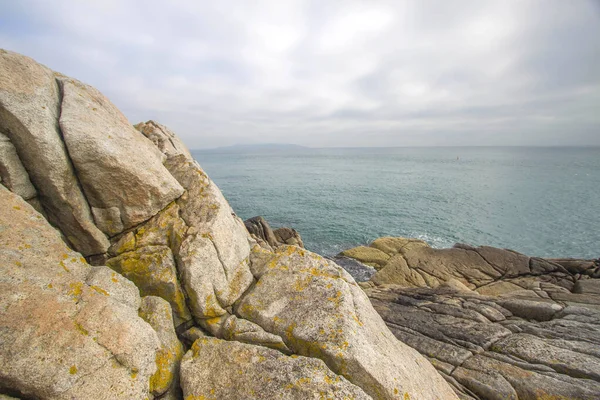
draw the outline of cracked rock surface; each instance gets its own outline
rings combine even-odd
[[[293,229],[273,231],[278,247],[260,247],[218,189],[171,130],[151,120],[132,127],[118,109],[96,89],[55,72],[20,54],[0,50],[0,345],[0,395],[26,399],[181,399],[184,394],[197,398],[299,398],[457,399],[450,386],[425,357],[395,338],[352,277],[333,262],[301,248],[301,239]]]
[[[362,284],[376,309],[397,338],[426,356],[452,386],[459,397],[465,399],[596,399],[600,397],[600,280],[598,276],[598,262],[593,260],[547,260],[529,257],[509,250],[458,245],[451,249],[433,249],[420,240],[400,238],[380,238],[369,245],[389,254],[389,259],[369,282]],[[360,256],[368,252],[354,252]]]
[[[149,380],[156,370],[155,359],[160,343],[156,332],[138,316],[136,308],[109,293],[128,291],[129,287],[122,277],[88,285],[87,281],[95,272],[80,255],[67,247],[56,230],[51,227],[42,216],[21,198],[0,186],[0,300],[0,390],[25,398],[56,399],[85,399],[144,398],[148,396]]]

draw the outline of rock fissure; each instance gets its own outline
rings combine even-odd
[[[89,212],[97,226],[93,213],[91,211],[92,207],[81,182],[78,171],[70,154],[69,148],[66,142],[59,123],[62,113],[62,108],[64,97],[64,88],[61,80],[55,77],[55,81],[58,89],[57,92],[58,98],[57,107],[56,132],[63,145],[64,151],[69,168],[73,173],[75,183],[89,211]],[[70,247],[74,248],[73,245],[69,243]]]

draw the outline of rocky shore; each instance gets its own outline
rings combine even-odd
[[[475,247],[459,244],[450,249],[434,249],[421,240],[401,238],[379,238],[369,245],[347,250],[340,254],[374,267],[377,271],[368,282],[361,283],[372,303],[396,337],[428,358],[461,399],[600,399],[600,260],[546,259],[526,256],[513,251],[489,247]]]
[[[0,49],[0,367],[0,399],[343,399],[600,399],[600,266],[597,260],[541,259],[497,248],[460,245],[439,251],[416,239],[383,238],[328,259],[304,249],[301,235],[292,228],[273,229],[259,216],[243,223],[176,134],[153,120],[132,126],[118,109],[95,88],[51,70],[22,55]]]
[[[55,72],[25,56],[0,49],[0,366],[0,397],[26,399],[305,399],[309,398],[456,399],[453,390],[425,357],[396,339],[353,278],[337,264],[304,249],[293,231],[284,230],[262,242],[250,235],[218,189],[174,133],[154,120],[132,126],[118,109],[95,88]]]

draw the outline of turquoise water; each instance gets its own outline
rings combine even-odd
[[[457,242],[511,248],[531,256],[600,258],[600,148],[471,148],[318,149],[242,154],[195,151],[194,156],[220,188],[238,215],[244,219],[258,215],[264,216],[272,226],[292,226],[300,232],[307,248],[325,255],[333,255],[344,249],[369,242],[380,236],[404,236],[424,239],[435,247],[448,247]]]

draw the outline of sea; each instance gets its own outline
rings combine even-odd
[[[193,151],[193,155],[221,190],[238,216],[245,219],[259,215],[265,217],[272,227],[290,226],[300,232],[307,249],[330,257],[347,248],[367,244],[381,236],[399,236],[423,239],[436,248],[452,247],[455,243],[492,246],[511,249],[531,256],[548,257],[600,258],[600,147],[579,148],[571,147],[464,147],[377,148],[275,148],[236,151],[204,150]]]

